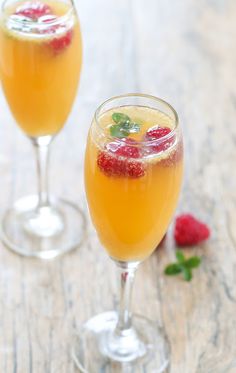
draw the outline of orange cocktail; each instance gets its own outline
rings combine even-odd
[[[91,216],[99,237],[102,243],[113,259],[120,261],[140,261],[149,256],[161,240],[167,229],[176,206],[181,184],[183,171],[182,148],[181,134],[174,128],[175,124],[172,118],[157,109],[143,106],[124,106],[110,109],[104,112],[93,122],[89,134],[86,154],[85,169],[86,192]],[[138,132],[132,131],[124,138],[118,133],[119,138],[111,135],[111,127],[116,130],[118,121],[114,122],[113,117],[115,113],[120,113],[128,117],[131,122],[139,125]]]
[[[79,23],[76,16],[70,11],[69,4],[59,1],[23,1],[19,1],[6,7],[1,21],[0,36],[0,64],[2,84],[5,95],[11,110],[18,124],[27,135],[33,137],[56,134],[62,127],[68,116],[76,93],[81,67],[81,40]]]
[[[12,207],[7,210],[2,221],[2,238],[5,244],[14,251],[23,255],[44,258],[51,258],[68,251],[78,246],[82,239],[83,221],[83,215],[79,208],[68,201],[49,196],[48,184],[49,147],[55,136],[65,124],[75,98],[80,76],[82,54],[81,37],[78,16],[72,0],[5,0],[0,10],[0,72],[3,90],[11,111],[19,126],[31,141],[35,151],[37,163],[38,189],[38,194],[24,197],[14,203]]]
[[[183,152],[182,137],[177,114],[169,104],[160,99],[145,94],[129,94],[109,99],[97,109],[89,132],[85,160],[85,182],[88,205],[93,222],[101,242],[116,265],[120,276],[120,300],[118,310],[106,312],[94,316],[85,323],[80,331],[76,332],[72,354],[77,367],[87,372],[98,372],[104,369],[110,372],[123,367],[127,363],[131,363],[132,371],[165,372],[170,360],[168,342],[165,336],[157,326],[156,321],[149,320],[146,316],[132,315],[131,308],[131,297],[135,275],[140,263],[150,255],[157,246],[167,229],[175,209],[181,185],[183,169]]]

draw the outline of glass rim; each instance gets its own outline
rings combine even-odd
[[[128,94],[124,94],[111,97],[103,102],[103,103],[99,105],[95,112],[94,117],[96,124],[100,131],[104,133],[104,129],[100,126],[99,120],[99,116],[100,112],[104,106],[111,102],[119,99],[133,97],[137,97],[149,99],[160,103],[163,104],[170,109],[174,116],[174,127],[169,133],[158,139],[138,141],[133,143],[129,143],[129,146],[150,146],[154,144],[160,144],[165,141],[166,141],[171,138],[175,135],[179,127],[179,118],[177,113],[173,106],[166,101],[158,97],[152,95],[140,93],[126,93]],[[114,142],[121,143],[125,143],[126,139],[125,137],[123,138],[117,138],[110,135],[105,134],[106,139],[110,139]],[[126,105],[124,106],[128,106],[130,105]]]
[[[21,25],[23,24],[34,29],[41,28],[48,28],[48,26],[52,26],[56,25],[65,21],[70,17],[74,10],[73,9],[72,5],[73,5],[73,1],[70,2],[71,5],[66,13],[62,15],[56,16],[58,15],[49,14],[44,16],[50,16],[55,17],[54,19],[46,21],[41,20],[37,20],[37,22],[33,21],[35,20],[27,19],[21,20],[16,18],[12,18],[11,21],[12,22],[16,24]],[[6,15],[5,12],[6,4],[9,0],[4,0],[1,5],[1,12],[4,18],[6,19],[11,18],[9,17],[13,15],[12,14]],[[13,3],[13,4],[18,2],[16,1],[11,3]],[[65,1],[61,1],[62,3],[66,3]],[[26,3],[28,2],[27,0]],[[19,6],[21,5],[20,3]]]

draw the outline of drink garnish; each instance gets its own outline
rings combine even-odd
[[[125,177],[134,178],[138,178],[144,176],[145,173],[144,164],[137,159],[141,157],[141,153],[138,144],[135,140],[127,138],[123,138],[121,143],[111,142],[106,145],[104,151],[99,152],[97,160],[97,164],[100,170],[107,176]]]
[[[189,258],[185,258],[185,256],[182,251],[176,251],[176,256],[177,262],[172,263],[168,265],[165,269],[164,273],[170,276],[177,275],[181,273],[183,274],[183,277],[185,281],[191,281],[192,277],[192,269],[199,267],[199,266],[201,262],[201,258],[198,256],[193,256]]]
[[[138,133],[140,130],[140,124],[131,121],[130,117],[128,115],[121,113],[117,112],[112,114],[112,118],[113,120],[116,124],[110,126],[110,132],[111,136],[119,138],[123,138],[128,136],[132,133]]]
[[[58,53],[63,50],[70,45],[72,39],[73,33],[72,29],[68,30],[67,31],[63,36],[53,38],[49,43],[50,45],[53,49],[55,53]]]
[[[36,21],[41,17],[46,15],[51,14],[52,10],[50,6],[46,4],[39,1],[33,1],[31,2],[29,1],[18,7],[17,8],[15,12],[15,15],[18,15],[23,16],[28,18],[32,21]]]
[[[154,141],[154,144],[150,145],[149,150],[150,148],[152,153],[158,153],[167,149],[172,145],[173,145],[175,138],[175,136],[172,136],[163,141],[163,142],[155,144],[155,140],[158,140],[172,132],[171,131],[170,127],[167,127],[156,126],[151,128],[146,132],[145,136],[145,140],[148,141]]]
[[[57,20],[57,16],[53,14],[52,8],[48,5],[39,1],[28,1],[22,5],[17,8],[15,12],[12,16],[15,17],[21,17],[20,22],[28,21],[35,22],[35,23],[40,22],[46,23],[53,22]],[[73,32],[71,28],[68,30],[65,24],[55,24],[57,23],[51,25],[47,28],[41,28],[43,29],[36,32],[43,34],[55,34],[55,36],[47,43],[51,48],[56,55],[70,45],[73,36]]]
[[[176,244],[180,246],[192,246],[200,243],[208,239],[210,235],[210,230],[207,225],[202,222],[194,217],[193,215],[189,214],[183,214],[179,216],[176,219],[174,230],[174,236]]]
[[[49,45],[53,50],[56,54],[63,50],[70,45],[72,39],[73,33],[72,29],[66,30],[66,29],[65,25],[61,24],[55,24],[53,25],[52,25],[48,28],[42,31],[45,33],[51,34],[49,33],[55,34],[55,36],[51,41],[50,39]],[[50,22],[54,21],[58,17],[51,15],[53,16],[48,16],[43,18],[42,21],[46,23],[46,22]],[[63,33],[63,30],[67,31],[62,34],[64,35],[57,35],[57,32],[62,31]]]

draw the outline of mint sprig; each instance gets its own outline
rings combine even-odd
[[[118,124],[127,123],[125,122],[130,122],[131,120],[129,116],[123,113],[122,113],[116,112],[118,113],[113,113],[112,116],[113,121]]]
[[[176,256],[177,262],[172,263],[168,265],[165,269],[165,274],[170,276],[177,275],[181,273],[183,274],[183,277],[185,281],[191,281],[192,277],[192,269],[195,268],[199,267],[199,266],[201,262],[201,258],[197,256],[193,256],[187,259],[185,257],[182,251],[176,251]]]
[[[110,128],[110,132],[111,136],[119,138],[127,137],[131,133],[138,133],[140,130],[140,124],[138,124],[134,122],[132,122],[129,116],[125,114],[117,112],[112,114],[112,117],[113,121],[117,124],[112,125]]]

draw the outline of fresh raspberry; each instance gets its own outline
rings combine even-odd
[[[130,158],[140,158],[141,156],[140,147],[139,149],[138,144],[134,139],[128,138],[124,138],[123,140],[124,144],[123,144],[117,148],[116,153],[118,155]]]
[[[41,17],[50,14],[52,11],[50,6],[39,1],[34,1],[30,2],[30,1],[22,5],[17,8],[15,14],[27,17],[35,21],[39,19]]]
[[[197,244],[209,238],[210,234],[210,230],[207,226],[207,225],[203,223],[190,214],[182,214],[176,218],[176,221],[174,231],[174,237],[177,245],[182,246],[192,246]]]
[[[72,39],[73,33],[72,29],[69,29],[64,35],[60,37],[56,37],[51,40],[49,44],[51,46],[55,53],[59,53],[60,52],[70,45]]]
[[[50,39],[49,46],[51,47],[55,54],[59,53],[60,52],[70,45],[72,38],[73,34],[73,30],[69,29],[64,33],[60,36],[55,34],[55,36],[51,41]],[[57,32],[59,30],[64,28],[66,27],[60,24],[52,24],[51,26],[47,28],[42,30],[42,33],[47,34],[53,34]],[[51,15],[41,20],[46,23],[54,21],[58,18],[57,17],[53,15]]]
[[[97,163],[100,170],[107,176],[127,177],[132,178],[138,178],[144,176],[145,171],[143,165],[140,161],[134,160],[140,158],[141,155],[140,150],[136,145],[135,147],[135,141],[131,139],[122,139],[122,142],[118,143],[116,142],[112,142],[108,143],[105,147],[105,151],[101,151],[98,156]]]
[[[39,21],[45,23],[55,21],[57,18],[57,16],[53,14],[51,7],[46,4],[42,3],[39,0],[34,2],[27,2],[22,6],[17,8],[15,14],[27,17],[34,21]],[[56,34],[57,31],[64,27],[60,24],[52,25],[45,29],[43,29],[39,32],[46,34],[54,34],[55,32],[55,36],[49,43],[49,45],[53,50],[56,54],[60,52],[70,45],[72,39],[73,33],[72,29],[67,30],[62,36]]]
[[[155,140],[163,137],[164,136],[165,136],[171,132],[171,129],[168,127],[163,127],[157,126],[155,127],[153,129],[153,127],[148,130],[146,134],[147,139],[150,140]]]
[[[145,139],[147,141],[152,141],[160,139],[165,136],[169,134],[171,131],[171,129],[167,127],[164,127],[156,126],[151,128],[146,132]],[[151,152],[157,153],[165,150],[171,146],[173,144],[174,140],[174,136],[171,137],[158,144],[155,144],[155,143],[148,148],[151,149]]]

